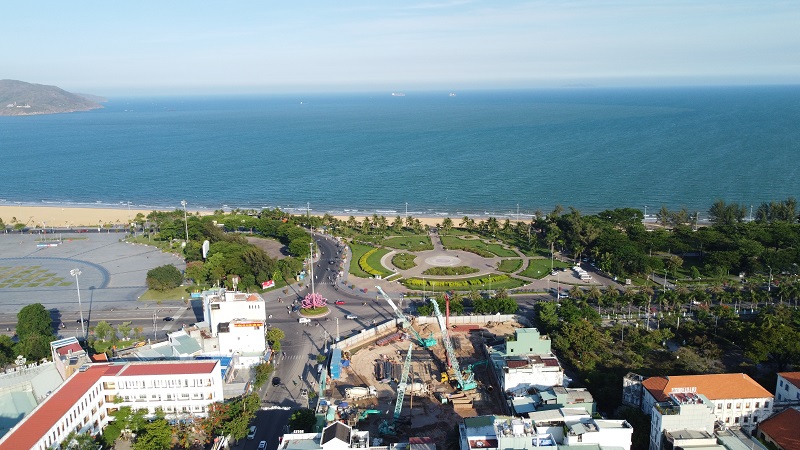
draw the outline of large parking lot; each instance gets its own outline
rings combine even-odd
[[[173,264],[181,270],[185,267],[182,259],[149,246],[129,244],[121,241],[123,233],[69,233],[61,236],[49,234],[45,242],[39,234],[0,234],[0,306],[4,313],[15,313],[25,305],[33,303],[41,303],[48,309],[56,308],[62,311],[78,311],[76,279],[71,273],[74,268],[79,270],[78,280],[83,306],[101,310],[125,306],[135,301],[146,289],[145,277],[148,270],[164,264]],[[58,243],[54,246],[44,246],[45,243]]]

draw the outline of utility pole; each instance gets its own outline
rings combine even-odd
[[[336,341],[338,342],[340,339],[340,335],[338,317],[335,317],[336,323]]]

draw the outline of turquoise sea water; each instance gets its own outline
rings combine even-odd
[[[132,207],[179,207],[182,199],[197,208],[277,206],[305,211],[308,201],[313,211],[404,213],[407,201],[409,212],[419,215],[501,214],[551,210],[557,203],[591,213],[614,207],[649,207],[649,214],[662,205],[705,212],[715,199],[752,204],[800,195],[800,86],[649,89],[582,89],[440,93],[408,93],[403,97],[381,94],[183,98],[111,98],[102,111],[30,117],[0,117],[0,202],[118,205],[130,202]]]

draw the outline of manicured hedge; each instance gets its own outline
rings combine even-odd
[[[433,280],[427,279],[423,281],[421,278],[411,278],[404,280],[404,284],[408,287],[413,289],[417,288],[428,287],[433,284],[437,287],[454,288],[464,288],[480,286],[492,283],[500,283],[510,279],[508,275],[491,275],[489,276],[459,280]]]

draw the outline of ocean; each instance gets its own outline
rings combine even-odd
[[[400,97],[390,93],[134,98],[111,98],[100,111],[25,117],[0,117],[0,204],[62,205],[145,208],[179,208],[182,199],[193,209],[280,207],[293,212],[405,215],[460,217],[464,215],[527,216],[538,210],[548,212],[558,204],[588,213],[619,207],[647,208],[651,216],[663,205],[671,209],[685,207],[703,216],[716,199],[751,205],[800,195],[800,86],[611,89],[589,88],[516,91],[412,92]]]

